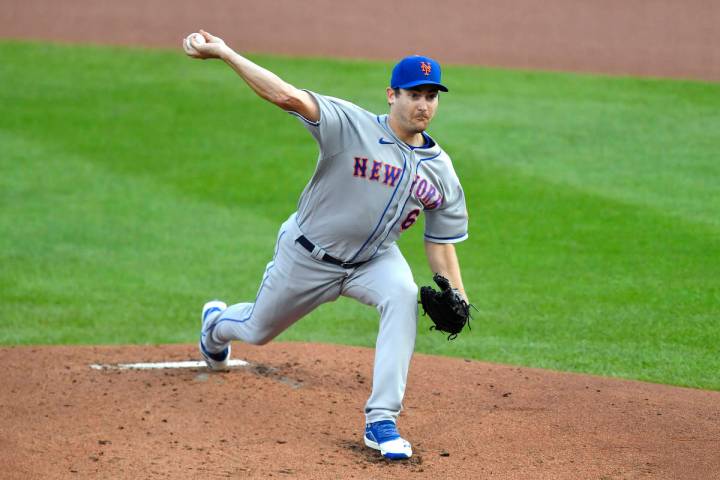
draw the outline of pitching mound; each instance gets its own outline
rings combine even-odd
[[[115,365],[119,363],[197,360],[195,347],[183,345],[151,347],[53,347],[0,349],[0,360],[4,368],[0,378],[0,462],[3,478],[309,478],[459,478],[566,479],[664,478],[703,479],[720,478],[720,393],[420,355],[413,358],[404,411],[399,422],[401,432],[414,444],[415,456],[408,461],[388,462],[362,444],[363,405],[371,387],[372,349],[281,342],[261,347],[236,346],[236,355],[250,363],[226,373],[210,373],[202,367],[133,370],[113,368],[93,369],[91,364]]]

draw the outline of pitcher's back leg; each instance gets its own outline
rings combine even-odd
[[[259,345],[267,343],[298,320],[323,303],[335,300],[339,296],[345,273],[336,266],[319,261],[311,257],[295,240],[298,231],[288,225],[289,221],[281,228],[274,258],[267,266],[261,284],[254,302],[231,305],[220,315],[211,327],[209,334],[212,342],[219,346],[225,345],[233,340]]]

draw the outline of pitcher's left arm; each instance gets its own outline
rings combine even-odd
[[[430,268],[433,273],[438,273],[449,280],[452,288],[457,289],[468,304],[470,303],[463,286],[458,258],[457,257],[455,247],[453,243],[436,243],[425,240],[425,251]]]

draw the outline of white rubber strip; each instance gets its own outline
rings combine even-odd
[[[201,368],[206,367],[205,361],[182,361],[180,362],[169,362],[147,363],[113,364],[91,364],[89,368],[97,370],[122,370],[135,369],[139,370],[152,369],[170,369],[193,368]],[[247,361],[236,359],[232,359],[228,361],[228,366],[233,367],[250,365]]]

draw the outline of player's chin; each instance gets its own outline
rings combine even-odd
[[[416,133],[420,133],[426,130],[430,122],[430,118],[426,118],[422,119],[416,119],[414,123],[415,129],[416,129]]]

